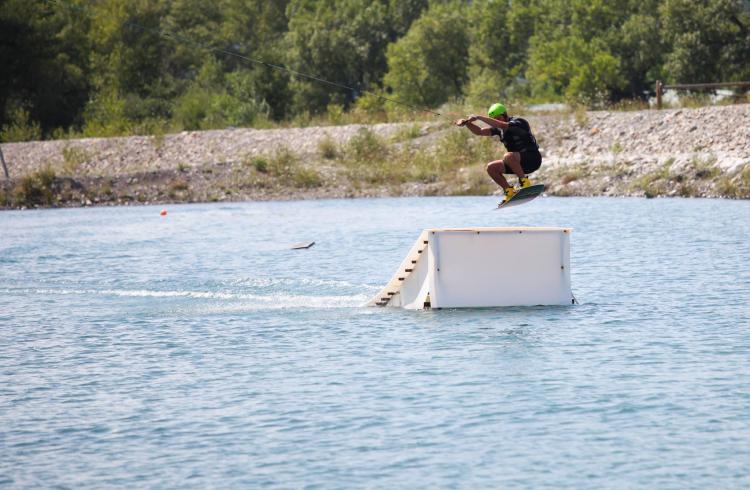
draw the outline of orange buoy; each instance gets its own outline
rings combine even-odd
[[[167,211],[166,209],[162,209],[160,212],[161,217],[162,216],[166,216],[167,215]]]

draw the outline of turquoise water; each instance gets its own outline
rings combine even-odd
[[[750,201],[664,199],[548,198],[497,213],[489,197],[380,199],[169,206],[166,218],[154,207],[76,209],[0,212],[0,486],[19,488],[250,488],[264,486],[288,488],[750,488]],[[577,306],[424,311],[361,307],[389,278],[423,227],[514,226],[573,226],[571,264]],[[315,240],[310,250],[289,251],[293,243]]]

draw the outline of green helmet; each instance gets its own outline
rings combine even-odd
[[[489,108],[488,112],[488,116],[494,118],[507,114],[507,111],[505,106],[501,103],[495,103]]]

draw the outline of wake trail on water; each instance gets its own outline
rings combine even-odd
[[[255,310],[293,309],[354,308],[363,306],[368,299],[370,295],[363,293],[347,295],[319,295],[297,294],[286,292],[271,292],[263,294],[229,291],[162,290],[138,289],[77,289],[63,288],[59,289],[26,288],[0,290],[5,294],[41,295],[46,296],[57,295],[91,297],[142,298],[165,299],[181,299],[206,300],[216,302],[226,302],[229,309]]]

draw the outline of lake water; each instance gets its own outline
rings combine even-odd
[[[170,214],[160,217],[160,207],[102,208],[1,212],[0,221],[0,488],[252,488],[262,486],[289,488],[749,488],[750,479],[750,201],[668,199],[542,198],[520,207],[494,212],[491,197],[339,200],[166,206]],[[423,311],[361,307],[389,278],[424,227],[515,226],[573,226],[571,261],[576,306]],[[291,251],[291,244],[315,240],[309,250]]]

